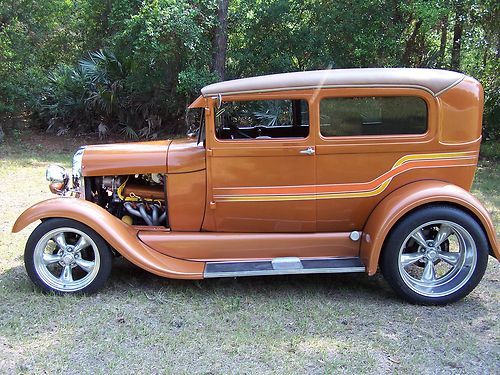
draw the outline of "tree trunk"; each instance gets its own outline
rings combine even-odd
[[[415,24],[414,30],[408,40],[407,39],[405,50],[402,59],[404,66],[412,66],[412,57],[415,47],[418,34],[423,22],[421,19],[418,19]]]
[[[446,47],[448,28],[448,15],[446,15],[442,18],[441,23],[441,32],[440,45],[438,59],[437,63],[437,67],[440,68],[443,66],[444,59],[445,57]]]
[[[112,1],[110,0],[106,0],[104,10],[101,16],[101,23],[104,34],[107,38],[110,34],[109,25],[109,20],[112,9]]]
[[[451,70],[460,71],[461,55],[460,57],[461,49],[461,45],[463,30],[465,19],[465,14],[462,2],[460,0],[456,2],[455,9],[455,22],[454,29],[453,42],[451,54],[451,62],[450,66]]]
[[[499,59],[500,59],[500,38],[497,39],[496,54],[496,58]]]
[[[214,63],[214,70],[217,75],[219,80],[222,81],[225,79],[225,68],[226,56],[228,41],[227,29],[228,21],[228,10],[229,0],[218,0],[218,22],[215,39],[216,49]]]
[[[107,38],[110,36],[109,21],[110,16],[112,8],[111,0],[106,0],[103,5],[102,12],[100,16],[100,21],[99,19],[101,34],[99,38],[98,45],[98,49],[104,48],[107,42]]]

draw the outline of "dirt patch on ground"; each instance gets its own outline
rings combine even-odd
[[[120,134],[113,134],[108,137],[101,139],[96,133],[86,134],[77,133],[58,136],[53,133],[49,130],[45,130],[39,127],[27,118],[20,117],[16,117],[2,124],[5,135],[3,144],[0,151],[4,156],[9,155],[23,153],[30,150],[35,152],[51,154],[58,153],[72,153],[82,145],[123,142],[133,142],[139,140],[133,139],[129,139]]]

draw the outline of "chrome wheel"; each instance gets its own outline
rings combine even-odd
[[[454,222],[443,220],[437,220],[424,223],[410,233],[403,242],[399,251],[398,266],[400,275],[404,283],[413,291],[423,296],[430,297],[441,297],[449,295],[460,289],[467,283],[474,273],[477,261],[477,251],[475,242],[471,234],[462,226]]]
[[[100,254],[96,244],[89,235],[75,228],[64,227],[53,229],[42,236],[36,244],[33,254],[33,262],[35,270],[40,279],[48,286],[54,290],[65,292],[75,292],[83,289],[93,282],[99,272],[101,261]]]

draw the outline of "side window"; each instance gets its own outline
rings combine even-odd
[[[424,134],[427,130],[427,107],[425,102],[422,98],[407,96],[399,97],[361,97],[339,98],[326,98],[321,100],[320,107],[320,131],[323,136],[349,136],[384,135]]]
[[[269,139],[284,138],[304,138],[308,136],[309,132],[309,118],[308,105],[305,100],[260,100],[256,101],[243,101],[223,102],[221,107],[216,111],[215,120],[217,138],[221,140]]]

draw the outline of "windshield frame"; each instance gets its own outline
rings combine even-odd
[[[206,136],[205,125],[206,121],[205,116],[205,108],[201,108],[202,112],[200,118],[200,124],[198,128],[198,130],[197,145],[199,145],[202,141],[204,146],[205,144]]]

